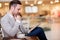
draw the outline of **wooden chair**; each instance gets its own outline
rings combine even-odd
[[[34,36],[28,36],[30,37],[27,36],[26,38],[22,38],[16,39],[9,39],[12,40],[39,40],[38,37]]]
[[[34,36],[29,36],[31,37],[26,37],[27,40],[39,40],[38,37]]]

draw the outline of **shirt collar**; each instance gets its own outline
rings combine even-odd
[[[7,12],[9,15],[9,16],[13,18],[13,15],[11,13]]]

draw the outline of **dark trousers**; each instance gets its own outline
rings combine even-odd
[[[1,40],[8,40],[10,39],[5,37]]]
[[[47,40],[46,36],[45,35],[44,31],[41,27],[37,27],[28,34],[25,36],[36,36],[41,40]]]

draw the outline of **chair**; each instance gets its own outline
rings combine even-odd
[[[39,40],[38,37],[34,36],[27,36],[26,39],[29,40]]]

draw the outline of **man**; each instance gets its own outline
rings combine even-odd
[[[11,1],[9,7],[9,12],[7,12],[7,13],[1,20],[2,29],[4,34],[4,37],[15,37],[16,34],[20,31],[22,33],[26,34],[26,36],[39,36],[37,37],[41,40],[47,40],[45,35],[43,29],[39,27],[36,27],[35,29],[28,33],[27,31],[22,25],[21,17],[17,15],[19,14],[17,13],[20,13],[21,9],[21,2],[19,1]]]

